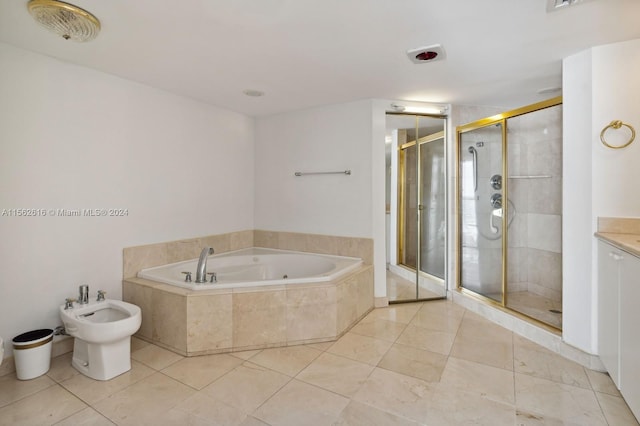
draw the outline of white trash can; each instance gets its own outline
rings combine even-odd
[[[41,329],[30,331],[19,335],[12,339],[14,357],[16,369],[16,375],[19,380],[29,380],[40,376],[48,372],[50,366],[53,334],[53,330],[49,329]]]

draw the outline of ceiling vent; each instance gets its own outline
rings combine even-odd
[[[445,54],[444,50],[441,45],[437,44],[432,46],[422,47],[418,48],[407,51],[407,54],[410,60],[414,63],[419,64],[441,60],[445,58]]]

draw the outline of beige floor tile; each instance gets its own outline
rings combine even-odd
[[[136,337],[132,336],[131,339],[130,348],[131,352],[134,352],[143,348],[149,345],[150,345],[150,343]]]
[[[161,370],[178,361],[184,358],[182,356],[170,351],[154,345],[149,345],[131,353],[131,358],[144,364],[156,370]]]
[[[333,345],[335,341],[329,341],[325,342],[314,343],[303,345],[307,347],[308,347],[322,351],[326,351],[329,347]]]
[[[54,385],[56,383],[45,375],[29,380],[18,380],[15,373],[11,373],[0,377],[0,407],[4,406]]]
[[[422,380],[383,369],[377,367],[354,396],[353,400],[372,406],[395,415],[419,422],[425,422],[429,408],[429,403],[436,391],[436,384],[431,384]]]
[[[375,366],[382,358],[391,346],[392,342],[378,339],[349,332],[339,339],[339,340],[326,351],[334,354],[339,355]]]
[[[466,394],[472,394],[505,404],[512,405],[515,403],[514,398],[515,387],[514,380],[514,374],[510,371],[453,357],[450,356],[441,378],[440,383],[439,390],[450,390],[453,395],[457,390]]]
[[[91,407],[88,407],[84,409],[69,417],[68,417],[60,422],[55,424],[55,426],[109,426],[115,424],[109,420]]]
[[[251,413],[275,393],[291,379],[290,377],[250,362],[245,362],[216,381],[201,391],[212,397],[242,410],[247,413]]]
[[[407,345],[420,349],[445,355],[450,353],[456,335],[453,333],[430,330],[420,327],[408,325],[396,341],[396,343]]]
[[[451,350],[451,355],[457,358],[464,359],[492,366],[513,371],[513,333],[473,313],[466,311]]]
[[[153,374],[155,370],[133,360],[131,370],[108,381],[97,381],[81,374],[76,375],[60,383],[60,385],[88,404],[92,405],[129,386]]]
[[[411,303],[392,305],[382,308],[378,308],[371,311],[361,322],[366,323],[375,320],[385,320],[408,324],[422,306],[422,302],[417,303]]]
[[[161,373],[154,374],[102,400],[94,405],[95,409],[115,423],[121,425],[160,424],[168,412],[177,405],[197,392],[193,389]]]
[[[296,377],[298,380],[306,382],[347,397],[352,397],[358,390],[370,374],[374,367],[370,365],[359,362],[329,353],[324,353],[313,362]]]
[[[251,416],[248,416],[241,424],[240,426],[269,426],[268,424],[262,421]]]
[[[173,424],[178,425],[193,425],[197,424],[208,425],[218,425],[233,426],[242,424],[248,416],[245,412],[229,405],[223,402],[210,397],[203,393],[199,392],[188,398],[168,412],[166,418],[172,420]]]
[[[241,359],[224,354],[183,358],[162,370],[162,373],[196,389],[200,390],[239,365],[243,362]]]
[[[379,363],[378,367],[393,371],[402,374],[414,377],[430,382],[438,382],[441,376],[447,362],[447,356],[397,343],[392,346]]]
[[[456,333],[462,321],[465,310],[457,305],[447,301],[439,301],[433,302],[425,303],[412,319],[409,325],[417,326],[431,330],[452,333]]]
[[[70,416],[84,409],[88,406],[59,385],[53,385],[0,409],[0,425],[44,425],[53,424]]]
[[[228,354],[237,357],[245,361],[250,359],[257,354],[258,354],[263,350],[248,350],[246,351],[232,352]]]
[[[475,425],[498,426],[510,426],[515,425],[516,411],[514,406],[485,398],[480,395],[457,390],[443,390],[439,387],[433,398],[430,402],[425,424],[441,426]]]
[[[262,351],[258,354],[251,358],[251,362],[287,375],[293,377],[310,364],[315,359],[322,354],[322,351],[305,346],[299,345],[294,346],[266,349]]]
[[[511,345],[513,340],[512,336],[514,334],[509,330],[484,318],[479,315],[469,311],[465,311],[458,333],[467,337],[472,337],[494,341],[509,342]]]
[[[362,322],[354,326],[350,331],[354,333],[379,339],[395,342],[402,332],[406,327],[406,324],[384,320],[373,320],[366,322]]]
[[[53,380],[59,383],[81,373],[71,365],[73,352],[70,352],[54,358],[51,361],[50,368],[46,375]]]
[[[637,426],[640,425],[624,400],[620,397],[604,393],[596,392],[596,396],[603,411],[605,417],[609,425],[616,426]]]
[[[515,372],[551,380],[557,382],[588,389],[592,389],[584,367],[522,337],[514,335],[514,366]]]
[[[337,420],[341,412],[349,404],[349,399],[297,380],[293,379],[258,409],[252,415],[274,426],[284,426],[288,425],[297,426],[302,424],[313,425],[330,425]]]
[[[620,396],[620,393],[615,384],[607,372],[600,372],[584,368],[590,382],[591,388],[595,391],[605,393],[616,396]]]
[[[332,426],[417,426],[419,423],[395,415],[378,409],[374,407],[352,400],[342,412],[339,418]]]
[[[558,419],[543,416],[539,414],[534,414],[523,411],[517,410],[516,413],[516,425],[521,426],[566,426],[566,423]]]
[[[516,405],[518,410],[547,418],[560,420],[566,423],[584,426],[591,425],[607,425],[597,399],[593,391],[526,375],[515,373]]]

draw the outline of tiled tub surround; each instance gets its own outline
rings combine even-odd
[[[373,308],[373,269],[371,265],[373,242],[367,239],[255,230],[130,248],[124,250],[124,272],[131,275],[123,280],[123,299],[141,307],[143,314],[142,325],[136,336],[186,356],[192,356],[335,340]],[[291,284],[263,287],[253,287],[218,290],[193,291],[134,277],[140,269],[197,257],[203,246],[211,246],[219,253],[253,246],[321,253],[363,258],[363,266],[335,281],[311,284]]]

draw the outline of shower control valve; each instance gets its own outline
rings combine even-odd
[[[495,190],[500,190],[502,187],[502,176],[498,174],[494,175],[490,178],[490,183],[491,187]]]
[[[497,209],[501,208],[502,206],[502,195],[497,193],[496,193],[491,196],[490,201],[492,208]]]

